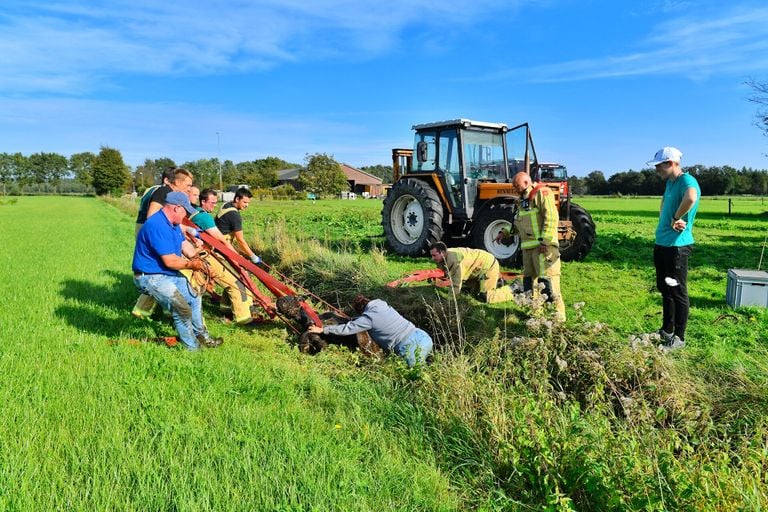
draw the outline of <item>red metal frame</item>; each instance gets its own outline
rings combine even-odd
[[[230,249],[223,243],[204,231],[199,230],[199,237],[209,246],[224,257],[236,272],[243,283],[254,296],[255,300],[271,318],[278,316],[275,301],[263,293],[254,283],[249,273],[256,277],[276,298],[287,296],[298,296],[295,291],[252,262],[236,252]],[[298,303],[313,323],[318,326],[322,326],[322,322],[317,313],[309,304],[302,300]],[[189,219],[184,219],[184,225],[195,227]]]
[[[389,288],[395,288],[417,282],[432,280],[434,285],[440,287],[450,286],[450,281],[447,277],[442,269],[434,269],[414,271],[399,279],[386,284]],[[505,281],[511,281],[522,277],[522,274],[510,272],[502,271],[499,277]]]

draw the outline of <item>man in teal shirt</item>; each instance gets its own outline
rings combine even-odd
[[[657,287],[662,296],[663,315],[662,326],[659,332],[662,343],[659,347],[663,350],[672,350],[685,347],[685,336],[690,304],[687,287],[688,259],[692,252],[694,240],[692,231],[701,191],[695,178],[681,169],[680,162],[682,153],[675,147],[664,147],[656,153],[653,160],[646,163],[650,166],[655,166],[656,172],[666,183],[661,205],[659,221],[655,235],[654,257]]]

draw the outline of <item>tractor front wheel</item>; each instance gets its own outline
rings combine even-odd
[[[514,219],[517,211],[513,204],[494,204],[479,214],[472,231],[472,242],[474,247],[484,250],[494,255],[501,265],[511,267],[520,265],[520,238],[514,227]]]
[[[408,256],[421,256],[426,252],[430,244],[441,240],[443,236],[443,207],[437,192],[425,182],[417,179],[402,179],[395,184],[389,192],[384,202],[382,212],[382,223],[387,244],[390,249],[398,254]]]

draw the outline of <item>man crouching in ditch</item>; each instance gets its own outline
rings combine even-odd
[[[140,291],[155,298],[166,309],[172,312],[174,325],[180,340],[189,350],[198,350],[201,343],[206,346],[213,347],[221,345],[222,339],[210,337],[203,322],[201,304],[201,298],[192,291],[186,279],[179,271],[184,269],[199,270],[203,269],[203,264],[199,259],[195,259],[196,249],[185,240],[180,225],[187,214],[196,213],[185,193],[176,191],[168,194],[164,205],[158,214],[152,216],[142,226],[137,236],[132,265],[135,284]],[[186,260],[183,255],[192,258]]]
[[[337,325],[327,325],[320,327],[313,325],[308,328],[309,333],[322,334],[349,335],[367,331],[375,342],[386,351],[393,352],[403,358],[409,367],[425,363],[432,350],[433,342],[428,334],[403,317],[393,308],[384,301],[379,299],[370,300],[362,295],[357,295],[353,300],[352,306],[358,317],[346,323]]]

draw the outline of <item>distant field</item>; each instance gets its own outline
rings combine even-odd
[[[393,360],[378,366],[340,349],[312,358],[297,354],[288,331],[277,321],[248,332],[222,323],[215,308],[205,308],[209,329],[227,340],[220,349],[191,354],[155,345],[130,343],[129,339],[172,334],[172,326],[160,317],[145,323],[129,316],[136,293],[130,274],[133,239],[133,206],[116,203],[123,211],[94,198],[26,197],[0,201],[0,359],[0,510],[765,510],[768,505],[768,315],[765,309],[732,310],[724,304],[727,268],[756,268],[768,228],[767,206],[759,199],[736,199],[729,217],[727,199],[703,199],[696,225],[696,245],[689,278],[692,307],[687,346],[682,353],[663,357],[652,347],[630,350],[628,336],[658,329],[661,303],[655,290],[651,255],[659,198],[576,198],[594,217],[599,237],[587,261],[563,265],[563,288],[570,320],[564,331],[528,331],[526,310],[510,304],[484,306],[469,298],[456,305],[429,287],[388,291],[382,285],[409,270],[434,266],[429,258],[411,259],[382,253],[379,200],[253,202],[244,216],[247,234],[266,261],[342,308],[355,289],[384,296],[422,326],[443,327],[435,363],[421,373],[408,372]],[[454,311],[461,311],[466,332],[453,344]]]

